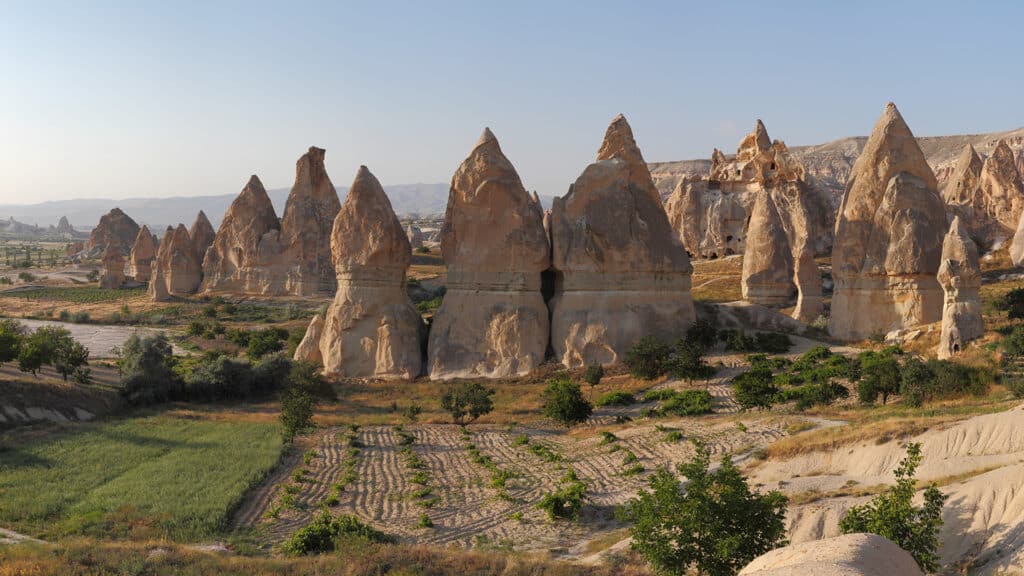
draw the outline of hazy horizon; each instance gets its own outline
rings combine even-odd
[[[547,196],[563,194],[595,154],[609,120],[624,112],[649,163],[709,157],[713,146],[730,152],[761,117],[771,136],[797,147],[868,133],[887,101],[895,101],[917,136],[994,132],[1024,127],[1024,112],[1018,101],[1024,80],[1012,71],[1024,6],[1002,1],[977,6],[951,2],[827,5],[808,2],[697,4],[650,2],[631,6],[593,2],[491,6],[454,2],[439,7],[414,3],[304,4],[304,9],[243,2],[195,3],[13,2],[0,23],[0,70],[8,80],[0,89],[0,204],[30,204],[52,200],[214,196],[237,193],[254,172],[268,188],[289,187],[297,158],[311,145],[327,148],[326,166],[335,186],[346,187],[362,163],[389,185],[446,183],[486,125],[493,130],[528,188]]]

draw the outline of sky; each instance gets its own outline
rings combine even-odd
[[[294,178],[294,162],[311,144],[327,149],[327,169],[335,185],[348,185],[363,163],[385,184],[447,182],[486,125],[492,129],[529,190],[560,196],[594,157],[608,122],[624,113],[648,162],[709,157],[713,146],[731,151],[761,117],[771,136],[796,146],[867,134],[887,101],[895,101],[916,135],[996,132],[1024,126],[1021,26],[1024,22],[1024,3],[1012,1],[830,2],[749,1],[475,1],[393,2],[123,1],[0,0],[0,203],[32,203],[56,199],[190,196],[237,193],[255,172],[268,188],[288,187]]]

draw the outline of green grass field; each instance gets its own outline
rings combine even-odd
[[[25,290],[10,293],[9,295],[28,300],[62,301],[76,303],[90,303],[113,302],[129,299],[145,295],[147,289],[143,288],[117,289],[106,289],[93,286],[84,286],[82,287],[48,287]]]
[[[42,437],[16,440],[8,437],[0,446],[0,525],[46,539],[76,534],[107,538],[167,538],[185,542],[201,540],[223,532],[246,491],[261,480],[277,462],[283,446],[277,423],[221,422],[167,414],[158,414],[77,426]]]

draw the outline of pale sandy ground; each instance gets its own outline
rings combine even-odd
[[[850,485],[869,486],[893,483],[892,471],[905,455],[907,442],[922,443],[923,460],[917,476],[923,481],[960,479],[941,488],[949,497],[944,508],[940,550],[944,564],[974,564],[971,574],[986,575],[1024,573],[1024,405],[1003,413],[978,416],[923,433],[911,439],[876,444],[868,442],[843,448],[834,452],[816,452],[781,461],[767,461],[751,471],[752,481],[793,494],[817,490],[824,493]],[[791,542],[798,543],[838,535],[838,520],[850,506],[861,504],[869,498],[838,497],[791,507],[787,520]]]
[[[113,349],[122,345],[129,336],[136,333],[143,335],[155,334],[161,332],[171,335],[172,331],[126,326],[120,326],[85,324],[79,324],[55,321],[23,319],[17,320],[30,329],[34,329],[40,326],[60,326],[68,329],[73,337],[89,349],[91,358],[114,358]],[[185,354],[184,350],[174,345],[174,354]]]
[[[741,576],[923,576],[912,556],[887,539],[871,534],[851,534],[828,539],[792,545],[774,550],[757,558],[740,572]]]

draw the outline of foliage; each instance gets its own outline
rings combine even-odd
[[[136,298],[144,296],[146,292],[146,288],[110,289],[93,286],[79,286],[57,287],[33,287],[29,289],[11,293],[9,295],[27,300],[40,301],[59,301],[83,304],[114,302]]]
[[[365,524],[355,516],[347,515],[332,516],[329,512],[323,511],[308,524],[294,533],[289,539],[282,544],[282,550],[287,554],[296,556],[305,554],[329,552],[335,550],[339,543],[339,539],[354,538],[370,542],[385,543],[394,543],[396,539]]]
[[[252,360],[258,359],[269,353],[280,351],[284,348],[284,342],[290,334],[284,329],[272,327],[256,331],[250,333],[247,344],[247,356]]]
[[[600,396],[595,403],[596,406],[607,406],[611,405],[624,406],[635,404],[636,400],[634,395],[628,392],[622,391],[612,391]]]
[[[571,380],[566,376],[559,376],[549,380],[543,393],[544,403],[542,411],[543,415],[564,425],[569,426],[586,421],[590,416],[593,410],[592,406],[583,396],[579,385]]]
[[[624,359],[625,364],[634,377],[651,380],[665,373],[666,369],[665,365],[672,351],[670,346],[651,336],[647,336],[640,339],[627,353]]]
[[[735,401],[745,410],[755,408],[769,409],[776,400],[779,390],[774,384],[773,375],[770,369],[764,366],[751,369],[734,377],[732,383]]]
[[[913,505],[917,482],[914,475],[922,459],[920,444],[913,443],[908,446],[907,455],[900,463],[895,472],[897,484],[863,505],[850,508],[839,524],[844,534],[865,532],[880,535],[894,542],[913,556],[922,570],[931,573],[939,568],[938,535],[942,525],[942,508],[947,498],[933,483],[924,491],[923,506]]]
[[[630,522],[631,546],[660,574],[683,576],[693,567],[700,573],[712,576],[732,576],[755,557],[784,544],[786,497],[776,490],[763,495],[752,492],[744,478],[728,456],[723,456],[720,467],[709,472],[709,453],[704,446],[698,445],[697,453],[691,462],[679,465],[679,472],[689,480],[684,488],[678,477],[666,468],[659,468],[649,480],[650,491],[643,490],[619,511],[620,518]]]
[[[718,339],[718,333],[716,327],[711,321],[704,319],[698,319],[688,327],[685,340],[700,346],[703,350],[707,351],[714,347]]]
[[[710,393],[705,390],[684,390],[676,392],[663,400],[660,406],[660,411],[662,415],[693,416],[707,414],[712,412],[713,399]]]
[[[604,376],[605,372],[603,366],[598,363],[587,366],[583,376],[584,383],[585,382],[593,388],[598,385]]]
[[[1024,319],[1024,288],[1017,288],[1010,291],[996,302],[996,308],[1006,312],[1009,319]]]
[[[664,368],[675,378],[690,380],[711,378],[717,370],[707,364],[704,359],[705,348],[702,344],[686,339],[680,339],[675,342],[671,356],[665,361]]]
[[[295,436],[303,433],[313,428],[312,420],[315,404],[313,397],[308,391],[298,386],[288,386],[283,391],[281,397],[281,410],[279,418],[283,427],[282,433],[284,440],[291,440]]]
[[[16,447],[1,454],[0,483],[5,489],[0,502],[0,525],[56,541],[68,535],[86,535],[104,539],[175,540],[195,541],[218,536],[229,527],[231,517],[249,489],[257,484],[278,462],[282,446],[277,424],[244,420],[166,413],[153,416],[106,419],[26,437]]]
[[[477,382],[463,382],[448,388],[441,399],[441,408],[452,415],[453,421],[457,424],[464,424],[468,415],[470,423],[481,416],[490,413],[493,409],[493,396],[496,390],[488,388]]]
[[[89,349],[71,337],[70,332],[64,329],[59,329],[62,331],[54,343],[51,362],[55,370],[62,375],[63,379],[67,381],[69,375],[79,374],[84,366],[88,365]],[[80,380],[83,376],[77,375],[76,381]]]
[[[1020,378],[1011,378],[1005,382],[1007,389],[1013,394],[1016,399],[1024,398],[1024,379]]]
[[[171,344],[164,334],[148,335],[141,336],[137,333],[131,335],[122,346],[118,360],[118,366],[121,376],[121,394],[130,404],[143,405],[166,401],[180,394],[180,383],[173,370],[173,357]]]
[[[0,365],[18,358],[22,342],[27,332],[25,327],[20,323],[12,319],[0,319]]]
[[[795,401],[797,409],[802,411],[815,406],[829,406],[837,400],[848,398],[850,393],[848,388],[840,384],[828,381],[817,383],[810,383],[785,389],[780,392],[778,398],[783,402]]]
[[[792,345],[792,340],[784,333],[760,332],[751,337],[742,330],[719,331],[719,338],[725,341],[725,350],[736,352],[761,352],[777,354],[788,352]]]
[[[881,396],[882,404],[886,403],[889,396],[899,393],[901,381],[900,365],[891,351],[883,350],[882,352],[868,351],[863,352],[858,356],[860,367],[860,378],[858,384],[858,396],[860,401],[865,404],[873,404]]]
[[[587,488],[585,484],[579,480],[574,471],[570,469],[561,480],[556,490],[544,495],[536,506],[547,513],[549,520],[564,519],[577,519],[586,497]]]

